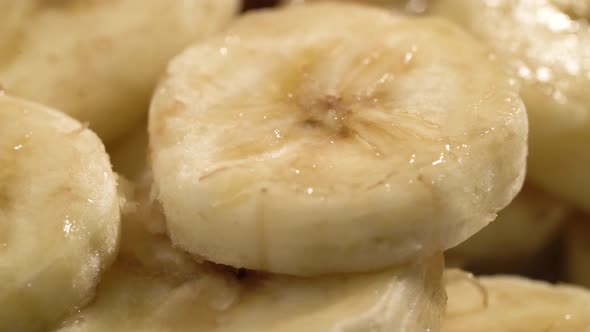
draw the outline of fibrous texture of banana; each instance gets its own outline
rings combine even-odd
[[[407,19],[393,16],[384,10],[348,4],[312,4],[246,15],[229,28],[225,35],[191,48],[173,60],[152,101],[149,120],[150,150],[155,183],[173,242],[192,253],[224,265],[296,275],[312,275],[374,270],[419,257],[427,257],[460,243],[494,219],[497,211],[507,205],[521,188],[525,164],[527,125],[526,113],[515,87],[487,50],[455,26],[438,19]]]
[[[126,0],[108,1],[90,0],[86,1],[68,0],[0,0],[0,85],[12,94],[35,100],[62,110],[80,121],[88,122],[103,140],[110,141],[131,129],[147,112],[150,96],[156,81],[170,58],[189,44],[219,30],[231,19],[238,8],[239,0]]]
[[[529,280],[521,277],[499,276],[474,278],[471,274],[456,270],[447,270],[445,274],[448,302],[442,332],[560,332],[590,332],[590,291],[579,287],[564,285],[553,285],[545,282]]]
[[[217,267],[201,266],[195,275],[182,277],[172,274],[161,274],[127,266],[118,265],[111,271],[100,286],[95,302],[80,313],[68,318],[60,332],[144,331],[165,332],[187,331],[216,332],[264,332],[268,331],[285,332],[356,332],[373,331],[380,332],[397,331],[404,332],[427,331],[438,331],[444,310],[445,297],[442,282],[442,259],[439,257],[422,262],[377,273],[356,275],[304,278],[257,274],[243,275]]]
[[[590,222],[587,217],[577,216],[579,217],[569,224],[565,239],[566,261],[566,274],[569,281],[590,288]]]
[[[119,200],[116,189],[116,181],[103,145],[97,136],[78,122],[63,114],[43,106],[0,94],[0,331],[41,331],[90,299],[103,270],[110,265],[116,253],[119,230]]]
[[[590,138],[590,96],[587,92],[590,86],[590,0],[501,0],[493,1],[433,0],[429,13],[445,16],[458,23],[479,38],[487,42],[506,57],[522,84],[521,94],[526,104],[531,126],[528,172],[530,180],[547,190],[560,195],[590,212],[590,177],[586,167],[590,162],[590,150],[586,147]]]
[[[476,234],[465,242],[445,253],[451,262],[455,262],[462,266],[490,269],[500,269],[520,266],[526,261],[544,249],[557,237],[569,213],[568,206],[554,197],[538,190],[529,184],[525,184],[524,188],[514,200],[504,209],[500,211],[495,221]]]

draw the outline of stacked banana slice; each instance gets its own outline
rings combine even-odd
[[[411,19],[396,17],[383,10],[348,4],[313,4],[246,15],[231,26],[224,35],[189,49],[172,61],[152,101],[149,123],[151,158],[156,189],[166,215],[168,231],[174,243],[192,253],[213,262],[256,270],[305,276],[378,270],[416,258],[432,256],[460,243],[489,223],[513,198],[522,186],[526,153],[527,117],[516,88],[488,50],[452,24],[436,19]]]
[[[187,253],[172,247],[167,238],[159,234],[158,227],[162,220],[145,187],[126,188],[127,206],[124,210],[122,246],[118,262],[101,283],[94,303],[79,313],[68,318],[57,331],[63,332],[136,331],[281,331],[366,331],[368,327],[375,331],[438,331],[446,299],[441,281],[443,264],[441,256],[421,262],[370,274],[333,276],[310,279],[239,271],[210,264],[196,264]]]
[[[0,94],[0,323],[0,331],[42,331],[68,313],[75,311],[90,300],[103,270],[111,264],[115,257],[119,233],[119,199],[117,195],[115,176],[112,172],[104,147],[96,135],[72,118],[49,108]]]
[[[502,276],[475,278],[470,274],[457,270],[450,270],[445,273],[446,289],[449,299],[442,331],[447,332],[471,332],[475,331],[486,332],[537,332],[541,331],[560,332],[590,332],[590,291],[579,287],[560,285],[551,285],[545,282],[533,281],[518,277]]]
[[[130,130],[146,113],[152,90],[167,61],[189,44],[221,29],[234,15],[238,8],[239,0],[127,0],[107,1],[89,0],[85,1],[27,0],[1,0],[0,7],[0,85],[11,94],[34,100],[60,109],[78,120],[89,123],[102,139],[109,142]]]

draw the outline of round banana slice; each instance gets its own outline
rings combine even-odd
[[[442,259],[438,257],[424,262],[376,273],[369,274],[307,278],[237,273],[214,267],[204,266],[199,273],[189,278],[149,273],[123,266],[114,268],[100,285],[96,300],[92,305],[67,320],[58,332],[92,332],[113,331],[175,332],[186,331],[213,332],[300,332],[360,332],[364,331],[389,332],[439,331],[446,299],[442,282]]]
[[[41,331],[57,321],[65,314],[76,309],[90,299],[102,271],[110,265],[115,256],[119,233],[119,200],[116,187],[116,181],[103,145],[95,134],[76,121],[63,114],[43,106],[0,94],[0,309],[0,331]]]
[[[526,183],[524,188],[510,205],[500,212],[496,220],[465,242],[445,253],[449,261],[471,269],[491,271],[519,268],[525,265],[524,263],[548,246],[558,235],[567,217],[569,210],[566,204]]]
[[[590,222],[587,217],[578,216],[578,219],[568,225],[565,241],[566,247],[566,274],[568,278],[568,281],[590,288]]]
[[[528,160],[528,175],[530,180],[546,190],[562,196],[586,211],[590,211],[590,176],[586,168],[590,161],[590,150],[586,147],[590,138],[590,96],[587,92],[590,87],[590,0],[496,0],[492,1],[478,0],[469,1],[459,0],[433,0],[429,13],[445,16],[458,23],[480,39],[485,41],[508,58],[514,72],[519,76],[522,83],[521,95],[526,105],[531,125],[530,144],[530,156]]]
[[[475,278],[471,274],[456,270],[446,270],[445,275],[448,300],[445,318],[443,322],[443,332],[558,332],[590,332],[590,291],[578,287],[566,285],[555,285],[514,276],[499,276]]]
[[[226,35],[191,48],[173,60],[152,101],[149,123],[150,149],[154,178],[173,242],[192,253],[221,264],[293,275],[312,275],[376,270],[418,257],[427,257],[460,243],[494,219],[497,211],[507,205],[522,186],[526,153],[527,117],[516,89],[488,51],[455,26],[438,19],[407,19],[390,15],[385,10],[347,4],[311,4],[245,15],[229,28]]]
[[[37,101],[60,109],[79,120],[85,122],[105,141],[111,141],[134,127],[147,112],[151,94],[159,75],[163,72],[167,61],[189,44],[217,32],[232,18],[239,8],[239,0],[124,0],[110,1],[88,0],[21,0],[17,1],[3,0],[0,15],[0,84],[9,93]]]

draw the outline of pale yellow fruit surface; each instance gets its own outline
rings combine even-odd
[[[590,173],[586,170],[590,164],[590,149],[586,146],[590,139],[590,34],[590,0],[480,0],[433,0],[427,13],[443,16],[459,24],[477,38],[487,43],[504,56],[522,85],[521,95],[526,104],[530,123],[530,155],[528,161],[528,175],[531,181],[548,191],[559,195],[585,210],[590,212]]]
[[[444,310],[445,295],[442,285],[442,259],[438,257],[424,262],[387,270],[379,273],[311,278],[301,278],[251,273],[242,276],[224,268],[207,265],[191,276],[161,273],[123,265],[116,265],[101,284],[95,301],[87,308],[69,318],[58,332],[136,332],[175,332],[188,331],[211,332],[301,332],[364,332],[369,331],[382,332],[397,331],[401,332],[438,331]]]
[[[348,4],[322,3],[255,12],[238,19],[223,35],[192,47],[173,60],[151,103],[149,123],[150,153],[157,196],[162,203],[172,242],[194,254],[220,264],[292,275],[313,275],[370,271],[432,255],[459,244],[493,220],[499,210],[505,207],[522,187],[527,149],[527,117],[516,88],[488,50],[457,27],[440,19],[404,18],[376,8]]]
[[[111,170],[109,160],[103,145],[97,136],[77,121],[61,113],[41,105],[0,94],[0,331],[44,331],[67,313],[74,311],[91,299],[102,272],[115,258],[119,235],[119,201],[116,189],[116,179]]]
[[[469,274],[458,270],[446,270],[445,275],[448,301],[442,332],[590,332],[590,291],[579,287],[566,285],[554,285],[544,282],[531,280],[515,276],[497,276],[476,278]]]
[[[105,141],[111,141],[131,129],[147,112],[151,93],[168,60],[192,42],[202,39],[222,29],[238,10],[238,0],[18,0],[0,0],[0,85],[11,94],[40,102],[59,109],[82,122],[86,122]]]

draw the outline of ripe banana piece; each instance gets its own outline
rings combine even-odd
[[[521,95],[526,105],[531,125],[530,138],[530,154],[528,162],[528,178],[543,189],[561,196],[585,210],[590,212],[590,177],[586,167],[590,162],[590,150],[586,147],[590,138],[590,96],[587,92],[590,87],[590,0],[500,0],[494,1],[432,0],[429,14],[441,15],[454,21],[493,47],[508,59],[515,74],[519,76],[522,87]]]
[[[568,216],[570,209],[566,204],[543,192],[538,190],[529,184],[525,184],[524,188],[518,195],[504,210],[500,211],[495,221],[476,234],[465,242],[445,253],[449,262],[457,262],[453,265],[483,270],[502,270],[519,267],[544,249],[554,239],[558,236],[562,227]]]
[[[189,44],[208,36],[222,29],[238,10],[239,0],[125,0],[109,1],[89,0],[85,1],[69,0],[0,0],[0,7],[0,85],[11,94],[34,100],[60,109],[82,122],[88,122],[103,140],[109,142],[131,129],[147,112],[150,96],[158,78],[169,59]]]
[[[204,332],[297,332],[301,331],[318,332],[362,332],[366,331],[385,332],[394,331],[405,332],[428,331],[437,332],[444,313],[445,294],[442,284],[442,258],[438,257],[426,261],[371,274],[349,275],[311,278],[301,278],[275,275],[239,274],[217,266],[201,266],[201,271],[191,277],[162,274],[119,265],[114,268],[100,285],[96,300],[93,304],[67,320],[58,332],[126,332],[130,331],[157,332],[197,331]]]
[[[220,264],[293,275],[312,275],[369,271],[441,252],[461,242],[492,221],[500,209],[507,205],[521,188],[525,168],[527,124],[526,113],[515,87],[487,50],[455,26],[438,19],[409,19],[393,16],[385,10],[349,4],[322,3],[256,12],[239,18],[222,36],[191,48],[173,60],[152,101],[149,120],[150,152],[156,188],[166,216],[168,231],[174,243],[192,253]]]
[[[447,270],[445,274],[448,302],[442,332],[546,332],[590,332],[590,291],[579,287],[566,285],[553,285],[545,282],[529,280],[521,277],[511,276],[496,276],[475,278],[471,274],[456,270]]]
[[[42,331],[68,313],[75,310],[90,300],[103,270],[114,260],[118,243],[120,215],[115,175],[112,173],[108,157],[102,144],[97,136],[78,122],[64,114],[40,105],[0,94],[0,309],[0,331]]]
[[[590,222],[587,217],[582,216],[578,216],[575,220],[569,224],[565,239],[566,265],[566,275],[569,281],[590,288]]]

